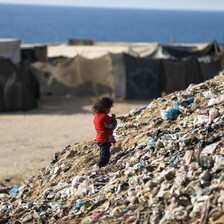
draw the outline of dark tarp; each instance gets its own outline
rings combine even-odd
[[[203,81],[203,78],[201,74],[199,65],[196,58],[184,61],[180,60],[162,60],[163,62],[163,67],[162,82],[163,84],[162,89],[165,93],[169,93],[186,89],[191,83],[199,83]]]
[[[215,56],[209,57],[211,56],[208,56],[204,57],[198,58],[199,63],[202,75],[203,75],[203,80],[207,80],[212,78],[219,73],[220,70],[222,70],[221,65],[221,56]]]
[[[224,55],[223,53],[220,57],[220,69],[221,71],[224,70]]]
[[[212,56],[215,55],[219,55],[222,51],[218,45],[216,41],[211,42],[213,43],[207,45],[204,49],[200,50],[203,52],[203,55],[208,55]]]
[[[22,69],[17,69],[17,67],[8,59],[0,59],[0,111],[7,111],[24,110],[28,110],[33,108],[37,106],[36,98],[38,94],[35,90],[35,88],[37,92],[38,88],[35,82],[30,76],[30,74],[29,74]]]
[[[192,47],[180,46],[165,45],[161,46],[163,47],[163,51],[164,51],[173,58],[180,59],[188,57],[197,56],[201,56],[201,52],[196,51],[195,53],[192,49]]]
[[[29,61],[31,63],[37,61],[47,61],[47,46],[36,46],[34,47],[26,48],[22,48],[21,51],[21,55],[22,61]]]
[[[201,50],[197,50],[196,47],[192,46],[186,46],[166,45],[162,45],[164,53],[165,51],[166,53],[167,54],[171,56],[169,57],[175,57],[176,59],[180,59],[192,57],[200,57],[210,55],[216,55],[220,53],[221,51],[216,42],[217,41],[215,41],[210,44],[208,44],[205,48]]]
[[[161,61],[159,60],[153,60],[149,59],[132,57],[132,56],[125,54],[124,57],[125,57],[126,77],[126,98],[129,99],[153,99],[158,97],[161,95],[160,86],[161,65]]]

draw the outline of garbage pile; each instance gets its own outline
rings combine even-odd
[[[119,117],[119,124],[115,132],[117,143],[112,146],[111,151],[112,156],[109,165],[99,170],[94,171],[92,167],[98,160],[99,150],[94,141],[84,142],[70,146],[55,154],[50,166],[42,169],[37,175],[25,180],[23,185],[10,188],[1,188],[0,193],[0,223],[81,223],[85,224],[96,223],[132,223],[141,224],[145,223],[158,224],[192,223],[190,224],[224,223],[224,149],[223,145],[224,129],[224,75],[221,73],[212,79],[197,85],[191,84],[186,90],[180,91],[152,101],[147,106],[138,108],[126,115]]]

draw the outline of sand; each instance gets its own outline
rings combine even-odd
[[[22,184],[23,180],[35,175],[38,170],[49,165],[53,158],[55,153],[62,150],[67,146],[84,141],[90,141],[95,139],[95,132],[93,124],[93,116],[91,110],[92,105],[95,99],[93,98],[82,98],[67,96],[62,96],[58,97],[54,96],[43,96],[39,101],[39,107],[32,110],[23,112],[0,113],[0,120],[1,125],[0,134],[0,140],[1,144],[0,151],[0,182],[8,186],[18,185]],[[125,101],[115,101],[114,106],[110,113],[114,113],[118,116],[127,114],[132,110],[142,106],[148,105],[149,101],[142,101],[127,100]]]

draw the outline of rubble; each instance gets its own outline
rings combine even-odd
[[[185,90],[170,94],[152,101],[147,106],[139,108],[119,118],[119,124],[116,130],[116,136],[117,143],[110,148],[112,156],[109,165],[99,170],[91,170],[92,166],[96,163],[99,155],[98,148],[94,141],[80,143],[68,146],[61,152],[57,152],[50,166],[40,170],[38,174],[24,181],[24,185],[11,188],[2,188],[0,200],[0,223],[78,223],[82,224],[99,223],[134,223],[138,224],[149,223],[169,224],[182,223],[201,224],[210,223],[224,223],[224,149],[223,145],[224,129],[224,110],[223,106],[224,86],[224,77],[222,73],[212,79],[197,85],[191,85]]]

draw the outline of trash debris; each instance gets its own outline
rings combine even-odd
[[[169,111],[164,110],[166,111],[163,111],[162,117],[164,117],[166,119],[172,120],[176,120],[178,116],[181,112],[180,113],[180,108],[176,106],[177,107],[174,107],[168,110]]]
[[[18,191],[20,187],[18,186],[14,187],[10,190],[10,196],[14,196]]]
[[[224,130],[223,103],[224,77],[222,73],[212,79],[200,84],[192,84],[186,89],[154,100],[147,106],[138,108],[119,118],[119,124],[116,129],[117,143],[111,147],[111,162],[101,169],[91,170],[97,160],[98,148],[94,141],[80,143],[66,147],[62,152],[57,154],[50,166],[43,169],[35,176],[24,181],[22,186],[9,189],[0,188],[0,223],[7,223],[103,223],[157,223],[161,224],[176,223],[194,224],[199,223],[224,223]]]
[[[208,105],[208,106],[212,106],[220,104],[223,104],[224,102],[224,95],[221,95],[216,98],[212,99],[209,100]]]
[[[75,206],[71,208],[71,211],[75,211],[81,208],[82,205],[86,203],[84,202],[83,201],[79,199],[79,201],[78,199]]]

